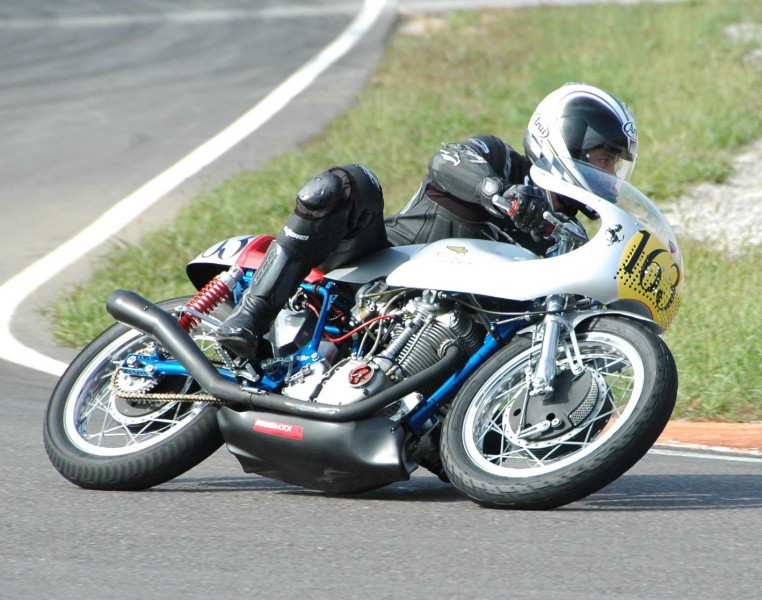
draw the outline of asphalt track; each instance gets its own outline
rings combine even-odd
[[[760,569],[758,534],[762,525],[762,462],[752,457],[659,449],[610,487],[575,505],[547,513],[508,513],[480,509],[431,476],[417,473],[412,480],[356,497],[331,497],[241,473],[234,459],[223,450],[181,478],[143,494],[90,493],[66,483],[50,466],[41,445],[41,417],[56,376],[2,361],[0,496],[0,598],[79,598],[322,597],[418,598],[757,598]],[[1,163],[4,248],[0,260],[0,280],[6,281],[90,224],[95,218],[235,121],[341,34],[360,10],[362,2],[215,2],[185,2],[179,12],[173,3],[144,0],[118,10],[101,2],[71,1],[67,3],[28,2],[0,9],[0,112],[5,128]],[[383,41],[390,22],[381,20],[368,37],[258,131],[170,193],[129,236],[166,217],[200,188],[242,165],[249,167],[305,138],[351,99]],[[51,291],[76,279],[88,266],[75,263],[20,306],[11,328],[15,335],[54,360],[65,362],[72,352],[51,345],[43,320],[33,308]]]

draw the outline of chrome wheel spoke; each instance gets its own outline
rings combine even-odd
[[[572,424],[568,419],[554,438],[552,431],[520,437],[518,429],[523,428],[524,416],[520,426],[516,414],[525,415],[526,368],[535,364],[536,354],[529,349],[495,372],[477,392],[466,414],[468,429],[464,434],[466,450],[473,461],[492,473],[524,477],[555,469],[574,460],[582,453],[591,451],[616,429],[638,400],[642,382],[642,363],[634,350],[620,338],[599,335],[581,337],[579,343],[581,362],[594,379],[591,390],[597,390],[597,399],[587,415],[583,415],[581,423]],[[568,373],[571,363],[568,354],[561,347],[557,357],[558,373]],[[529,402],[541,402],[540,398],[529,398]]]
[[[127,356],[133,353],[141,353],[151,339],[131,329],[104,348],[90,363],[87,370],[80,373],[66,408],[65,426],[68,436],[74,445],[91,454],[109,456],[131,453],[159,442],[185,427],[202,411],[209,405],[199,403],[173,402],[154,405],[130,405],[128,400],[117,398],[112,388],[113,372],[120,368]],[[194,382],[189,376],[165,376],[161,383],[169,394],[192,394]],[[207,340],[198,343],[207,352],[213,350],[213,344]]]

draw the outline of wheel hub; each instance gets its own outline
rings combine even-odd
[[[120,371],[114,381],[116,389],[120,392],[127,394],[134,393],[146,393],[154,388],[159,382],[158,378],[146,376],[136,376]]]
[[[111,398],[109,405],[109,414],[118,422],[125,425],[139,425],[150,421],[166,410],[168,405],[165,403],[159,406],[148,404],[141,404],[131,401],[129,397],[125,398],[120,395],[145,394],[154,389],[159,384],[161,377],[141,376],[127,373],[122,370],[114,376]]]
[[[562,372],[555,378],[553,394],[548,398],[533,397],[526,401],[527,389],[506,414],[503,423],[506,437],[518,445],[543,445],[547,442],[558,443],[563,436],[569,437],[575,433],[580,425],[590,417],[603,400],[605,387],[588,368],[577,377],[569,371]]]

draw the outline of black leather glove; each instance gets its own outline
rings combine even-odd
[[[527,185],[513,185],[503,195],[508,201],[514,201],[514,209],[508,213],[515,225],[520,231],[537,235],[544,233],[548,224],[543,217],[543,213],[551,208],[544,194],[540,189]]]
[[[502,180],[497,177],[485,177],[478,186],[477,191],[478,198],[480,203],[487,212],[496,217],[505,217],[505,213],[498,210],[492,203],[492,198],[496,195],[501,195],[505,187]]]

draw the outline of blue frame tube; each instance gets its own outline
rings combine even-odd
[[[502,325],[493,333],[487,335],[484,343],[480,349],[472,355],[462,369],[452,375],[423,403],[421,407],[415,410],[408,419],[408,423],[412,432],[421,437],[431,426],[430,421],[439,407],[449,401],[467,379],[480,367],[521,328],[525,326],[525,322],[515,322]]]
[[[159,360],[153,364],[155,373],[157,374],[171,376],[190,376],[186,368],[176,360]],[[237,381],[234,375],[226,368],[217,367],[217,370],[224,378],[234,382]]]
[[[300,352],[300,354],[307,356],[317,353],[319,354],[319,346],[324,333],[329,312],[338,296],[330,294],[330,289],[334,285],[329,283],[325,285],[320,285],[302,284],[303,288],[318,294],[322,297],[323,302],[315,329],[311,340]]]

